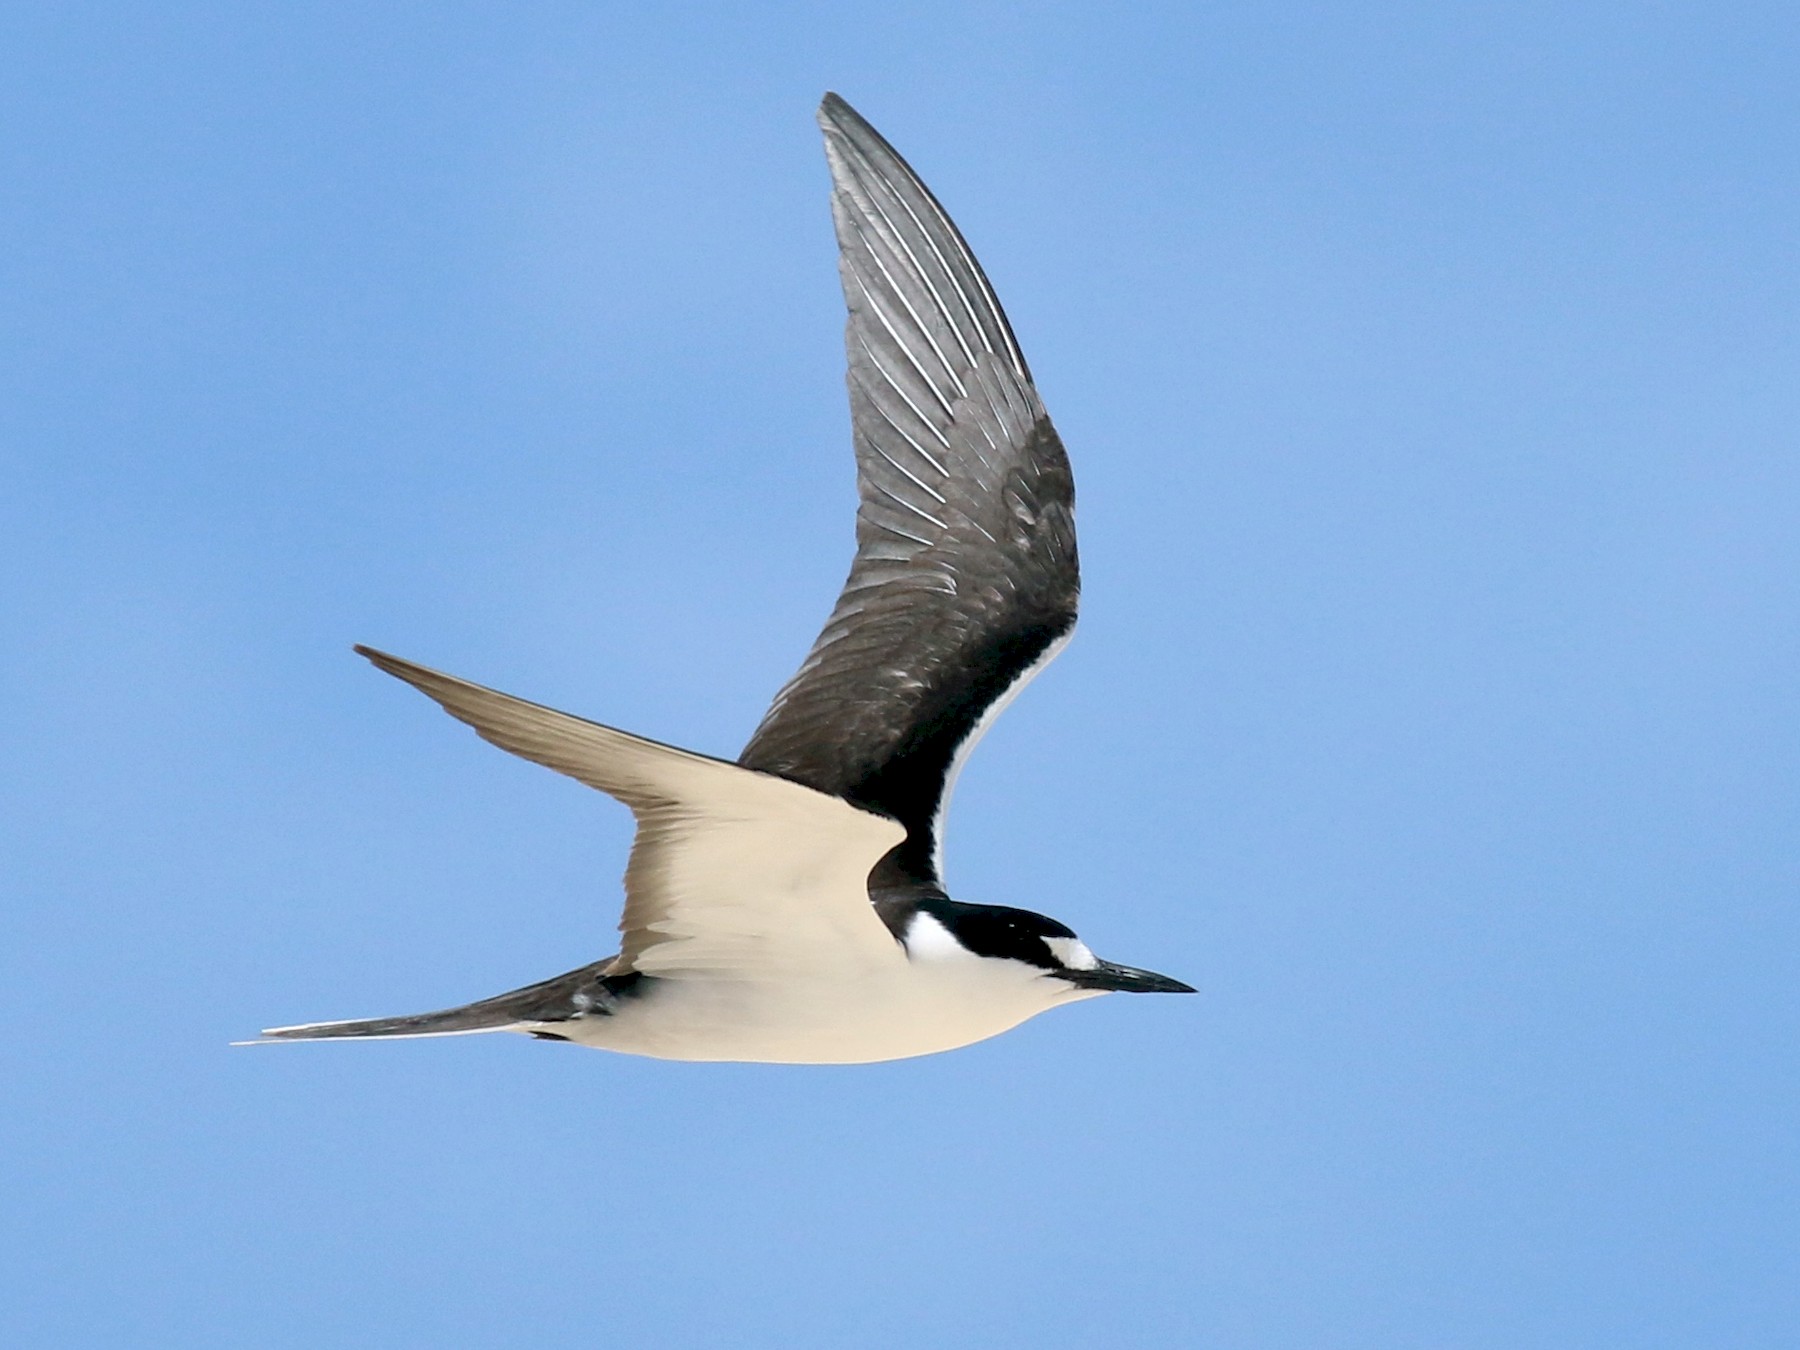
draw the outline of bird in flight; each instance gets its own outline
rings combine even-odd
[[[1100,959],[1063,923],[1032,911],[952,900],[941,881],[944,818],[958,770],[989,724],[1071,636],[1079,591],[1071,469],[997,298],[959,231],[901,156],[839,96],[827,94],[818,113],[833,182],[832,205],[848,314],[846,340],[859,499],[856,552],[847,581],[818,639],[734,763],[660,744],[359,646],[358,653],[428,696],[491,743],[620,799],[636,816],[617,954],[527,987],[440,1012],[269,1028],[265,1041],[426,1036],[505,1031],[669,1060],[866,1063],[946,1051],[997,1035],[1050,1008],[1112,992],[1194,992],[1177,979]]]

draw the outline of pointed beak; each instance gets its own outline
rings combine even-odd
[[[1192,986],[1170,977],[1146,970],[1101,961],[1093,970],[1066,969],[1054,973],[1081,988],[1103,991],[1138,993],[1197,993]]]

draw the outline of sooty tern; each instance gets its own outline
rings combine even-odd
[[[856,554],[846,584],[818,640],[734,764],[646,740],[360,647],[362,656],[426,694],[488,741],[622,800],[636,816],[618,955],[522,989],[442,1012],[268,1029],[267,1040],[422,1036],[505,1030],[666,1059],[828,1063],[880,1061],[948,1050],[996,1035],[1049,1008],[1109,992],[1193,992],[1173,978],[1101,960],[1065,925],[1035,912],[951,900],[940,882],[943,818],[959,768],[993,718],[1066,642],[1075,624],[1079,586],[1070,466],[994,293],[959,232],[904,160],[845,101],[828,94],[818,112],[833,181],[832,205],[849,316],[846,335],[859,495]]]

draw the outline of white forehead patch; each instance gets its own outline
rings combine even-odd
[[[943,923],[934,916],[924,911],[918,911],[912,917],[906,929],[904,944],[909,958],[917,960],[944,960],[962,958],[973,959],[974,954],[964,947]]]
[[[1042,939],[1055,958],[1064,968],[1083,971],[1097,969],[1098,960],[1087,946],[1077,938],[1046,937]]]

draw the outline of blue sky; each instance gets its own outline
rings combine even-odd
[[[1796,1307],[1800,460],[1795,456],[1800,22],[1786,4],[1714,4],[675,5],[11,5],[1,17],[0,699],[1,1341],[37,1346],[665,1346],[1746,1347],[1791,1344]],[[505,1038],[227,1050],[263,1024],[436,1007],[538,978],[607,952],[629,821],[605,799],[490,749],[348,653],[359,640],[651,736],[731,755],[813,637],[847,565],[853,495],[825,173],[810,115],[827,87],[857,103],[938,190],[990,270],[1076,463],[1087,595],[1079,640],[992,732],[961,783],[948,849],[954,891],[1057,914],[1110,956],[1191,979],[1196,999],[1102,999],[952,1056],[850,1070],[660,1065]]]

